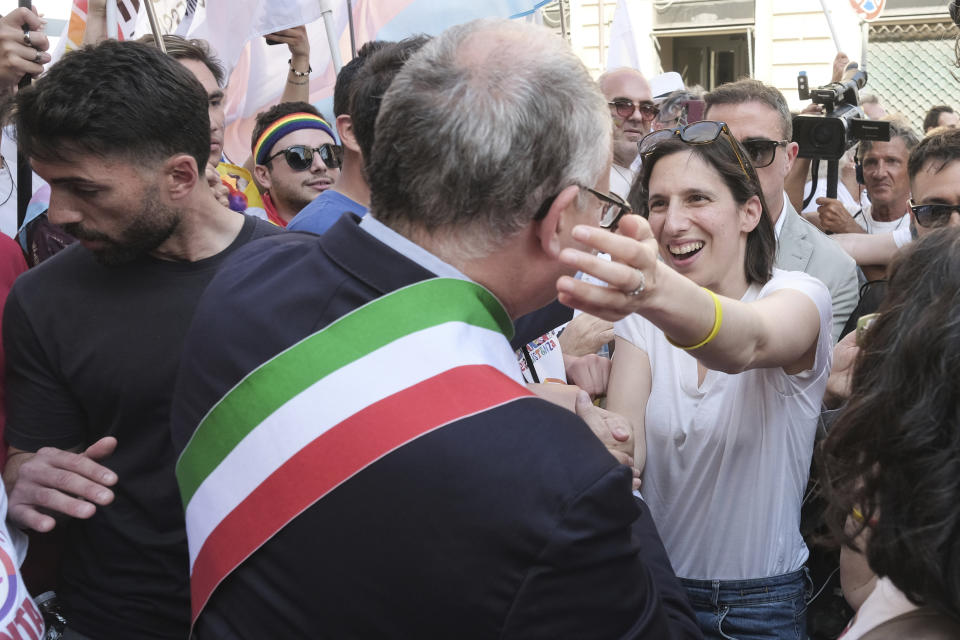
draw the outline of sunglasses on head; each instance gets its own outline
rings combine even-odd
[[[622,216],[632,213],[632,207],[618,195],[614,193],[605,194],[588,187],[580,187],[595,196],[602,204],[599,226],[605,229],[615,229],[618,222]],[[540,220],[544,218],[555,200],[557,196],[555,195],[544,200],[533,220]]]
[[[741,144],[745,150],[754,168],[763,168],[769,166],[773,161],[778,147],[786,147],[790,140],[781,140],[755,139],[742,141]]]
[[[333,169],[340,168],[342,161],[342,147],[334,144],[324,144],[317,147],[310,147],[303,145],[296,145],[280,150],[267,158],[267,163],[283,154],[287,164],[293,171],[300,172],[309,169],[312,165],[315,152],[327,167]]]
[[[947,225],[954,211],[960,212],[960,205],[940,204],[915,204],[911,198],[908,204],[915,217],[918,224],[923,227],[938,227]]]
[[[615,111],[619,117],[626,119],[632,116],[636,110],[640,110],[641,119],[646,122],[650,122],[656,118],[660,112],[659,108],[651,102],[643,102],[637,103],[631,100],[623,98],[619,98],[607,103],[609,106],[614,107]]]
[[[653,152],[658,144],[678,136],[683,142],[693,145],[709,144],[714,142],[724,133],[740,165],[742,170],[749,180],[754,180],[743,161],[736,142],[725,122],[713,121],[699,121],[685,126],[655,131],[642,138],[638,144],[638,150],[641,157],[645,158]]]

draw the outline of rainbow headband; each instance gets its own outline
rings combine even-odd
[[[309,113],[297,112],[286,116],[271,124],[262,134],[254,147],[255,163],[259,165],[266,164],[269,152],[277,141],[292,132],[303,129],[317,129],[323,131],[336,141],[336,137],[329,124],[322,118]]]

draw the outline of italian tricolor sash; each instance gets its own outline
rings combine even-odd
[[[191,571],[191,596],[194,622],[217,586],[240,564],[294,518],[362,469],[407,443],[442,426],[531,394],[522,385],[519,370],[506,336],[512,336],[513,324],[498,300],[482,286],[464,280],[437,278],[411,285],[366,304],[257,367],[221,399],[202,420],[177,463],[176,474],[185,508]]]

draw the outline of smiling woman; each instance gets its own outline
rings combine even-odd
[[[805,580],[802,568],[808,553],[799,531],[800,503],[808,475],[819,408],[831,364],[831,299],[825,285],[802,273],[772,270],[774,235],[757,177],[742,148],[721,122],[700,122],[686,128],[655,132],[640,142],[643,170],[630,195],[630,204],[649,219],[627,216],[620,222],[620,236],[596,230],[574,232],[586,244],[612,254],[613,262],[602,262],[583,252],[566,252],[563,260],[611,284],[605,289],[565,278],[558,282],[561,301],[613,320],[629,314],[615,325],[616,347],[608,393],[608,408],[629,418],[635,431],[635,463],[642,468],[642,490],[677,574],[682,578],[705,636],[712,638],[805,638]]]

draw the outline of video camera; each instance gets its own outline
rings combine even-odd
[[[823,114],[801,114],[793,116],[793,140],[799,144],[799,157],[839,160],[846,151],[862,140],[889,141],[889,122],[868,120],[860,107],[859,92],[867,82],[867,71],[858,69],[857,63],[850,62],[841,81],[810,90],[807,85],[806,73],[802,71],[798,77],[798,87],[800,100],[810,99],[815,103],[823,106]]]

